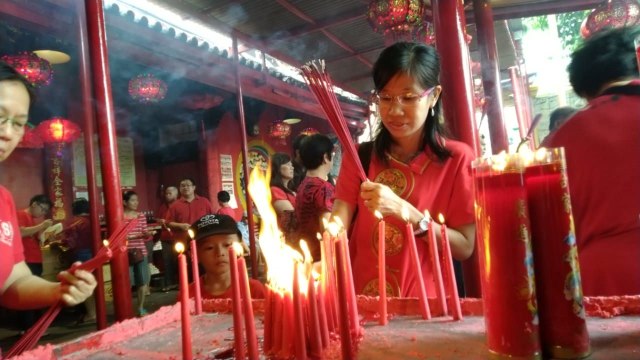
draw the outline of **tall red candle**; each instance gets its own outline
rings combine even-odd
[[[244,346],[244,341],[242,331],[242,315],[240,287],[239,281],[238,262],[233,245],[228,248],[228,253],[232,286],[232,304],[233,316],[234,340],[235,358],[240,359],[244,359],[245,355]]]
[[[483,301],[488,349],[499,356],[529,359],[540,359],[540,351],[537,306],[534,279],[534,272],[529,229],[529,219],[524,181],[524,159],[521,155],[515,154],[476,160],[473,164],[476,195],[476,221],[478,232],[478,251],[480,258]],[[504,316],[507,308],[508,315]]]
[[[271,346],[266,354],[275,355],[279,353],[283,343],[282,336],[283,338],[283,330],[286,326],[284,319],[284,294],[278,291],[273,291],[272,294],[273,309],[272,323],[273,325],[270,331],[272,333],[271,340]],[[265,330],[269,330],[269,329],[265,327]]]
[[[586,325],[577,249],[573,224],[568,182],[563,148],[557,149],[541,149],[536,152],[534,163],[526,168],[525,179],[532,230],[532,243],[535,262],[535,277],[538,304],[540,311],[540,333],[544,356],[555,358],[582,358],[588,356],[590,349],[589,336]]]
[[[283,306],[282,338],[281,348],[278,354],[279,358],[287,359],[291,357],[295,354],[294,343],[294,339],[295,335],[293,333],[295,330],[294,311],[292,292],[284,292]]]
[[[348,244],[348,240],[346,236],[346,231],[342,231],[340,236],[339,243],[343,250],[343,259],[345,263],[347,286],[347,299],[349,302],[349,315],[351,331],[356,338],[361,335],[361,328],[359,322],[359,317],[354,283]]]
[[[437,295],[440,305],[443,314],[447,316],[448,312],[445,292],[439,253],[437,245],[436,235],[434,227],[434,222],[431,218],[428,225],[428,233],[427,235],[429,248],[431,256],[432,265],[432,269],[434,276]]]
[[[178,241],[175,246],[176,251],[179,253],[178,258],[179,280],[179,285],[181,308],[181,322],[182,348],[183,360],[190,360],[193,358],[192,353],[191,330],[190,321],[189,296],[188,285],[187,262],[186,257],[184,254],[184,245]]]
[[[296,359],[307,359],[305,332],[305,326],[301,293],[298,266],[298,262],[294,262],[293,277],[293,299],[294,321],[294,340]]]
[[[197,247],[196,242],[194,238],[193,232],[190,228],[188,232],[191,239],[190,243],[191,257],[191,264],[194,283],[195,301],[195,314],[198,315],[202,314],[202,300],[200,283],[199,266],[198,258],[197,253]]]
[[[441,247],[443,254],[442,258],[444,270],[443,271],[449,280],[447,285],[451,299],[450,306],[453,312],[452,316],[454,320],[462,320],[463,316],[462,314],[455,273],[447,229],[444,218],[441,213],[439,215],[439,220],[441,224]]]
[[[378,288],[379,296],[379,312],[380,316],[379,321],[379,325],[385,325],[388,323],[387,308],[386,276],[386,248],[385,237],[386,225],[381,213],[376,210],[374,215],[379,219],[378,230],[378,268],[379,284]]]
[[[326,311],[326,307],[324,289],[320,288],[318,299],[319,316],[322,346],[323,351],[328,345],[330,339],[329,334],[328,319]]]
[[[269,354],[272,344],[273,335],[272,331],[273,327],[273,320],[274,308],[272,299],[274,295],[270,287],[267,284],[265,293],[264,318],[263,346],[263,350],[265,354]]]
[[[308,287],[307,292],[308,296],[309,316],[309,332],[310,352],[310,356],[314,358],[322,358],[322,337],[320,319],[318,307],[318,300],[316,294],[316,285],[313,276],[310,276],[308,283]]]
[[[239,276],[239,280],[241,291],[242,302],[244,310],[245,325],[249,359],[252,360],[257,360],[259,357],[254,315],[250,290],[248,274],[245,259],[241,256],[238,260]]]
[[[410,256],[419,292],[418,293],[421,314],[424,319],[430,319],[431,315],[427,295],[425,284],[423,278],[422,270],[418,254],[417,247],[412,224],[407,221],[405,228],[405,238],[407,241],[409,248]],[[406,211],[403,211],[403,217],[407,218],[404,213]]]
[[[336,259],[337,297],[342,300],[338,302],[339,306],[339,313],[340,319],[339,323],[341,339],[341,343],[342,359],[353,359],[351,328],[350,330],[349,309],[349,302],[346,301],[348,296],[347,291],[348,287],[347,282],[347,273],[344,249],[339,243],[336,243],[335,251]]]

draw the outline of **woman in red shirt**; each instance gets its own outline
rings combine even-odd
[[[271,158],[271,168],[272,170],[270,182],[270,188],[272,199],[272,204],[277,215],[278,225],[288,242],[292,241],[291,237],[295,231],[296,227],[295,207],[296,199],[296,194],[291,187],[294,176],[294,168],[290,155],[283,153],[275,153]]]
[[[423,44],[401,42],[384,49],[374,66],[373,77],[381,125],[374,139],[367,176],[371,181],[361,183],[355,170],[356,165],[348,159],[343,160],[336,191],[332,216],[339,216],[344,224],[350,228],[350,243],[355,288],[358,293],[377,294],[378,285],[377,252],[377,220],[374,216],[374,210],[380,211],[386,222],[386,240],[387,288],[390,295],[406,297],[417,296],[416,277],[412,270],[404,228],[407,221],[413,225],[420,260],[427,289],[435,289],[431,272],[431,266],[426,234],[427,220],[423,212],[427,210],[436,217],[440,212],[445,216],[453,257],[459,260],[467,259],[473,253],[475,232],[470,164],[474,156],[472,149],[465,144],[446,137],[442,120],[441,87],[439,83],[439,58],[434,48]],[[435,224],[436,237],[440,240],[440,225]],[[403,219],[403,210],[408,212],[408,219]]]
[[[19,227],[17,221],[15,206],[12,196],[4,187],[0,186],[0,306],[16,309],[35,309],[50,306],[62,300],[65,304],[70,306],[79,304],[91,295],[96,285],[96,281],[92,273],[82,270],[77,270],[72,273],[64,271],[57,276],[62,282],[50,282],[33,275],[25,263]],[[24,130],[28,120],[29,109],[32,97],[32,87],[19,73],[5,63],[0,61],[0,162],[4,161],[14,150],[24,134]]]

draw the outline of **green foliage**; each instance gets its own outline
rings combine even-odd
[[[549,27],[548,20],[546,16],[539,16],[535,17],[523,18],[523,23],[525,27],[526,30],[538,30],[543,31],[548,29]]]
[[[581,11],[558,14],[557,17],[557,21],[558,33],[562,43],[563,48],[571,52],[581,43],[582,39],[580,32],[580,27],[584,20],[589,14],[591,10]]]

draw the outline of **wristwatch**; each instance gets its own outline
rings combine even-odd
[[[418,223],[418,229],[414,231],[414,236],[418,236],[422,235],[426,233],[428,229],[428,225],[430,220],[430,216],[424,216]]]

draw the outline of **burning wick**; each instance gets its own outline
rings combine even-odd
[[[184,244],[181,242],[177,242],[174,247],[177,253],[182,254],[184,252],[185,248]]]
[[[195,237],[194,231],[192,229],[188,229],[188,234],[191,240],[192,238],[192,241]]]

